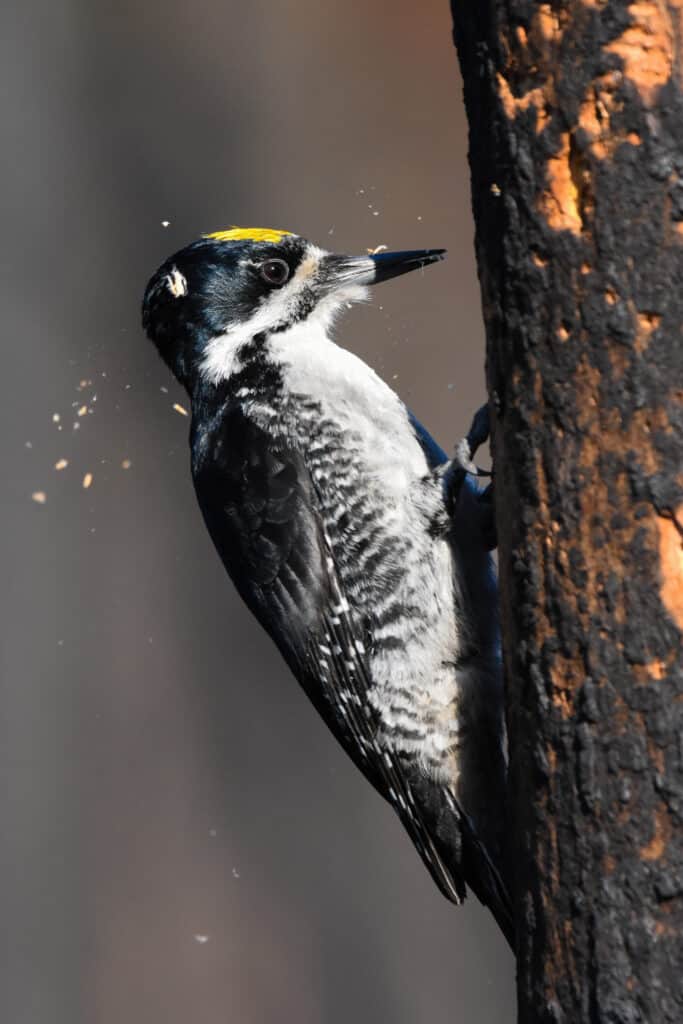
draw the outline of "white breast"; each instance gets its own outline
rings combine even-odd
[[[428,770],[435,775],[442,774],[456,739],[457,682],[453,666],[459,641],[456,615],[454,554],[446,538],[433,538],[426,526],[443,506],[440,483],[434,478],[401,400],[372,370],[353,354],[331,342],[320,328],[310,321],[270,338],[269,355],[280,365],[286,393],[314,399],[320,410],[309,414],[303,402],[298,418],[321,414],[353,439],[353,466],[362,465],[364,491],[370,494],[385,537],[396,538],[395,551],[403,572],[399,583],[383,591],[373,587],[372,602],[378,613],[397,601],[406,607],[405,615],[378,629],[374,639],[379,641],[370,661],[373,687],[370,697],[381,718],[386,741],[395,748],[418,752]],[[343,551],[334,554],[351,603],[362,600],[363,581],[350,568],[345,580]],[[401,642],[401,647],[380,643],[389,637]],[[340,481],[321,481],[321,486],[333,486]],[[424,617],[415,617],[414,608],[423,609]]]
[[[362,440],[364,463],[382,483],[388,500],[393,496],[404,498],[412,483],[429,472],[428,464],[410,423],[405,407],[398,397],[372,369],[354,354],[332,342],[322,326],[310,318],[303,323],[271,337],[269,347],[271,357],[281,366],[286,392],[314,397],[320,405],[324,415],[329,416],[339,426],[357,433]]]

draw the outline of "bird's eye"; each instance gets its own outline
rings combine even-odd
[[[290,273],[290,269],[286,261],[279,259],[271,259],[262,263],[259,268],[260,275],[267,284],[274,286],[281,286],[288,280]]]

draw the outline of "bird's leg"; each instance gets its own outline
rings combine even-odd
[[[448,481],[448,495],[450,502],[454,508],[461,487],[467,473],[474,476],[487,475],[476,467],[473,461],[474,456],[479,448],[489,438],[489,414],[488,405],[484,405],[477,411],[467,434],[456,446],[453,458],[450,462],[447,475]]]
[[[476,451],[488,440],[490,433],[489,407],[487,403],[477,411],[467,434],[456,446],[454,456],[449,464],[445,479],[447,504],[453,515],[463,483],[468,473],[476,477],[491,475],[477,468],[473,461]],[[497,546],[493,498],[493,484],[489,483],[487,487],[476,494],[476,501],[479,508],[478,523],[485,547],[490,550]]]
[[[489,439],[490,433],[490,422],[489,405],[485,403],[475,414],[470,429],[465,439],[459,445],[467,444],[469,458],[473,459],[478,449]]]

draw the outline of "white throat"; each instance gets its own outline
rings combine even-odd
[[[287,349],[292,344],[296,345],[298,339],[323,343],[328,340],[335,320],[351,303],[362,301],[367,297],[367,289],[361,285],[348,285],[322,297],[308,316],[282,331],[282,325],[287,323],[287,313],[294,308],[301,286],[292,292],[291,287],[296,281],[298,271],[289,286],[272,296],[256,310],[248,320],[228,327],[225,333],[215,338],[208,344],[200,369],[203,378],[213,384],[227,379],[241,369],[244,364],[241,351],[257,334],[269,335],[269,350],[282,352],[282,340],[287,339]]]

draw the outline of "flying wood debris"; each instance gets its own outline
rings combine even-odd
[[[47,499],[46,493],[42,491],[37,491],[32,493],[31,497],[33,501],[39,504],[45,504]]]
[[[178,403],[173,403],[173,409],[180,414],[184,416],[188,416],[188,412],[183,406]]]
[[[67,458],[61,458],[55,463],[54,470],[60,471],[66,468],[69,464]]]
[[[93,475],[91,472],[87,472],[83,478],[82,485],[83,489],[89,489],[93,481]]]

